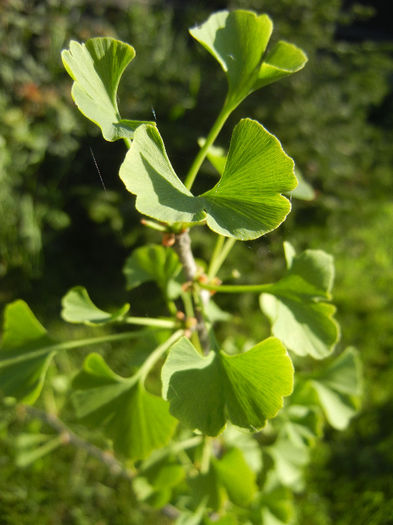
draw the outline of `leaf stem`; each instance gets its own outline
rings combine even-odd
[[[227,238],[224,245],[224,237],[220,236],[217,242],[210,264],[207,276],[210,279],[214,278],[217,274],[222,265],[225,261],[229,253],[233,247],[237,239],[231,238]],[[221,238],[223,241],[219,242]],[[217,253],[215,252],[217,248]]]
[[[26,361],[54,352],[65,350],[70,350],[96,344],[121,341],[138,338],[146,334],[150,333],[150,330],[146,329],[144,330],[124,332],[119,334],[108,334],[101,336],[57,343],[49,344],[42,348],[6,359],[0,359],[0,368]]]
[[[152,318],[146,317],[135,317],[129,316],[121,321],[130,324],[144,326],[149,326],[153,327],[173,329],[177,326],[176,322],[172,320]]]
[[[263,293],[261,292],[273,293],[274,289],[274,283],[269,283],[257,285],[215,285],[199,282],[199,286],[204,289],[217,292],[228,293],[245,293],[249,292],[256,293]]]
[[[123,140],[128,150],[129,148],[130,150],[132,142],[131,140],[127,138],[123,138]]]
[[[211,442],[212,438],[209,438],[211,437],[205,435],[203,438],[203,444],[201,461],[201,465],[200,470],[202,474],[206,474],[209,471],[211,454]]]
[[[160,358],[169,348],[177,340],[184,334],[184,330],[178,330],[168,339],[161,345],[159,346],[150,354],[136,374],[141,382],[144,382],[148,374],[153,367]]]
[[[229,116],[232,110],[232,108],[228,106],[226,100],[223,106],[207,137],[205,142],[201,148],[198,152],[191,166],[187,175],[184,183],[186,187],[190,190],[193,184],[197,174],[205,158],[210,147],[214,142],[222,128]]]
[[[197,274],[197,268],[191,248],[191,240],[188,231],[183,232],[175,235],[176,241],[174,245],[175,250],[183,267],[184,274],[187,280],[193,283]],[[196,331],[201,346],[204,353],[208,353],[210,345],[209,337],[200,306],[199,302],[203,300],[198,292],[199,301],[193,301],[193,308],[197,322]]]

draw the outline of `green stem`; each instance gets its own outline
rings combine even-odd
[[[207,275],[211,280],[217,273],[215,270],[216,265],[216,261],[219,257],[224,245],[225,239],[222,235],[218,235],[216,243],[211,257]]]
[[[159,319],[146,317],[135,317],[129,316],[121,321],[130,324],[145,326],[149,326],[153,327],[173,329],[177,326],[176,322],[172,320],[163,319]]]
[[[141,382],[145,380],[147,376],[150,371],[161,357],[169,348],[177,340],[184,334],[184,330],[178,330],[166,341],[161,345],[156,348],[148,357],[143,364],[136,374],[136,375]],[[133,380],[135,377],[133,375]]]
[[[225,101],[224,105],[220,112],[209,133],[204,144],[196,156],[190,168],[185,180],[185,186],[190,190],[193,184],[197,174],[207,154],[208,150],[215,140],[229,116],[232,111],[232,108],[228,106],[227,102]]]
[[[96,344],[121,341],[138,338],[146,334],[150,333],[150,330],[140,330],[138,331],[125,332],[118,334],[109,334],[96,337],[58,343],[49,344],[42,348],[30,352],[5,359],[0,359],[0,369],[7,366],[37,358],[37,357],[64,350],[70,350]]]
[[[207,436],[204,436],[203,443],[201,462],[201,466],[200,470],[202,474],[206,474],[209,471],[211,454],[211,440],[213,439]]]
[[[188,292],[182,291],[181,293],[181,297],[184,305],[185,313],[185,314],[187,318],[191,318],[195,317],[195,314],[191,296]]]
[[[218,240],[215,248],[218,248],[218,253],[216,254],[216,250],[214,251],[212,260],[211,261],[207,276],[210,279],[214,278],[217,274],[222,265],[225,261],[229,253],[233,247],[237,239],[232,238],[228,238],[224,244],[224,237],[220,237],[223,241],[219,244]]]
[[[268,292],[273,293],[274,288],[274,284],[270,283],[263,284],[257,285],[215,285],[199,282],[198,284],[201,288],[213,291],[227,293],[245,293],[250,292],[257,293]]]
[[[155,451],[149,458],[142,463],[141,467],[138,472],[140,474],[147,470],[157,463],[161,461],[166,457],[173,454],[178,455],[182,451],[198,446],[202,441],[202,436],[197,436],[178,442],[170,443],[166,448],[159,450]]]
[[[128,150],[129,148],[130,150],[132,142],[131,140],[127,138],[123,138],[125,144]]]

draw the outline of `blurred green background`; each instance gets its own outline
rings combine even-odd
[[[351,344],[359,349],[364,363],[364,398],[362,411],[346,432],[329,431],[314,452],[313,462],[307,471],[307,489],[297,497],[298,523],[314,525],[387,525],[393,523],[393,371],[392,360],[393,334],[393,203],[392,199],[393,115],[393,37],[388,25],[387,2],[365,2],[302,0],[174,1],[90,0],[0,0],[0,306],[19,297],[26,299],[41,320],[58,331],[67,331],[58,320],[60,300],[69,287],[81,283],[94,292],[95,301],[104,307],[126,300],[121,266],[132,248],[156,237],[139,226],[139,217],[116,174],[125,152],[123,145],[105,143],[94,126],[79,114],[70,97],[71,82],[61,65],[60,52],[70,39],[82,41],[92,36],[113,36],[133,44],[138,56],[126,72],[120,86],[120,110],[125,118],[151,119],[154,114],[177,174],[185,173],[197,149],[197,138],[206,134],[215,117],[225,91],[225,79],[212,59],[187,35],[187,28],[204,21],[211,12],[223,8],[242,8],[269,13],[275,24],[274,39],[286,39],[306,50],[310,61],[302,72],[252,95],[242,104],[223,131],[218,143],[227,146],[232,126],[242,116],[252,116],[277,135],[307,181],[315,188],[315,197],[309,201],[295,201],[293,212],[281,228],[259,241],[236,244],[231,262],[248,282],[277,277],[282,269],[282,241],[289,239],[297,249],[320,248],[334,255],[336,262],[335,302],[342,330],[341,349]],[[16,466],[16,435],[41,432],[40,423],[2,405],[0,409],[0,524],[83,524],[166,523],[164,518],[135,503],[129,483],[109,473],[107,469],[81,452],[65,447],[22,469]],[[239,306],[249,321],[243,328],[244,337],[256,330],[255,306],[247,296]],[[195,232],[196,255],[208,258],[212,240],[208,234]],[[137,313],[151,312],[154,306],[135,294],[132,305]],[[212,183],[207,165],[201,175],[200,190]],[[93,151],[108,191],[103,190],[89,149]]]

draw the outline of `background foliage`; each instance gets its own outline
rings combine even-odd
[[[146,2],[26,1],[13,0],[0,2],[0,69],[2,118],[0,122],[0,302],[23,296],[43,319],[56,323],[58,300],[70,286],[82,283],[96,291],[96,301],[105,306],[126,300],[119,293],[123,284],[120,268],[130,249],[148,240],[150,234],[135,226],[137,219],[116,175],[123,150],[96,138],[97,131],[75,111],[69,96],[70,82],[60,63],[60,51],[72,37],[80,41],[95,35],[113,36],[132,43],[138,53],[121,86],[122,113],[145,119],[156,118],[178,173],[185,173],[197,148],[195,138],[204,135],[213,118],[210,110],[221,96],[224,82],[213,62],[185,36],[185,28],[204,20],[209,12],[224,7],[241,7],[269,13],[275,22],[275,37],[291,40],[307,51],[310,61],[302,73],[251,96],[232,119],[233,125],[241,114],[250,113],[281,139],[287,152],[296,159],[298,169],[316,190],[315,199],[305,203],[298,202],[283,228],[258,241],[237,245],[233,252],[234,264],[251,282],[262,271],[267,280],[279,276],[282,241],[289,237],[297,249],[322,248],[336,256],[335,301],[342,330],[341,349],[350,344],[358,347],[364,360],[365,388],[363,412],[345,433],[330,432],[315,452],[314,464],[308,471],[307,489],[299,497],[299,522],[314,524],[391,524],[393,494],[389,476],[393,466],[392,447],[392,302],[393,255],[392,251],[393,207],[388,191],[391,187],[392,143],[391,41],[384,35],[367,34],[366,20],[374,15],[369,7],[339,1],[321,2],[300,0],[191,3]],[[34,522],[51,523],[148,523],[150,511],[142,507],[135,509],[129,484],[83,452],[63,447],[20,470],[14,466],[24,448],[22,437],[48,432],[44,424],[2,405],[0,424],[0,514],[6,524]],[[239,306],[250,320],[236,344],[245,344],[256,326],[254,298],[245,297]],[[68,357],[54,376],[51,386],[61,393],[65,372],[75,367]],[[207,234],[195,239],[200,255],[207,255],[211,247]],[[143,295],[131,292],[132,303],[144,314]],[[104,193],[89,148],[93,149],[107,189]],[[209,184],[211,174],[207,166],[199,191]],[[43,402],[48,409],[53,401],[49,390]],[[115,364],[120,370],[126,359],[121,353]],[[165,523],[166,517],[152,517],[152,523]],[[223,144],[229,142],[224,129]]]

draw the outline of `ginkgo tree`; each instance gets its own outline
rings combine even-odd
[[[213,145],[228,117],[249,94],[302,69],[308,60],[302,50],[287,41],[269,45],[273,24],[268,15],[241,10],[216,12],[204,23],[189,32],[214,58],[225,72],[228,86],[226,97],[187,174],[182,178],[174,171],[156,122],[121,118],[116,95],[123,72],[136,55],[132,46],[112,38],[93,38],[84,43],[72,42],[62,54],[63,63],[73,81],[72,96],[79,110],[100,128],[106,141],[123,140],[128,150],[118,173],[127,191],[135,196],[135,207],[144,217],[143,223],[157,231],[157,243],[135,248],[125,262],[124,275],[128,291],[154,280],[162,295],[162,316],[135,317],[128,302],[110,313],[95,305],[85,287],[78,283],[61,300],[63,321],[85,325],[100,334],[72,341],[60,341],[48,333],[22,299],[9,304],[4,311],[4,330],[0,353],[0,393],[28,405],[36,402],[45,386],[48,368],[59,353],[94,346],[72,380],[68,394],[76,420],[100,432],[133,481],[133,489],[140,500],[164,510],[169,504],[178,524],[241,523],[275,525],[294,521],[293,494],[302,488],[302,471],[309,459],[311,448],[322,434],[325,420],[336,429],[344,429],[360,406],[360,364],[355,348],[333,355],[340,333],[331,299],[334,274],[333,257],[320,250],[306,250],[298,254],[290,242],[283,242],[286,270],[276,283],[222,284],[218,275],[236,241],[255,240],[279,227],[291,210],[291,198],[308,198],[311,190],[303,180],[298,190],[293,160],[287,155],[278,139],[255,120],[244,117],[236,124],[226,150]],[[231,322],[231,312],[223,312],[213,301],[213,294],[258,294],[261,318],[264,314],[271,327],[271,336],[230,352],[214,327],[217,322]],[[142,343],[149,350],[127,378],[114,372],[100,353],[100,345],[119,342],[132,354]],[[206,234],[217,238],[210,260],[197,264],[192,251],[192,229],[207,227]],[[217,183],[200,195],[192,193],[193,184],[205,159],[217,169]],[[57,437],[36,443],[35,458],[63,444]]]

